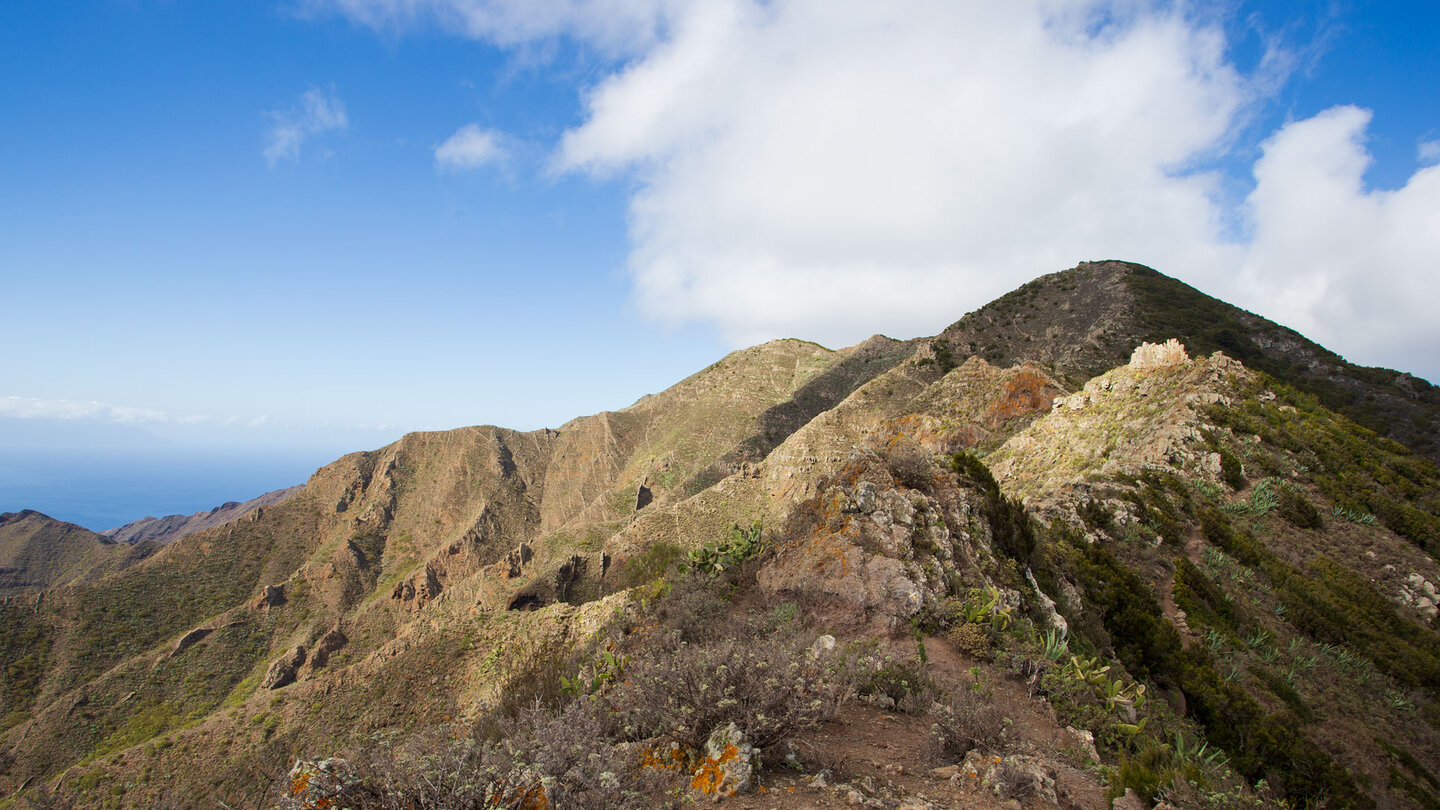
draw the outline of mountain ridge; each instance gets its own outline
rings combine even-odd
[[[1430,461],[1326,409],[1317,397],[1221,353],[1131,345],[1136,265],[1078,266],[977,310],[932,340],[873,339],[839,352],[801,341],[776,341],[736,352],[632,406],[525,433],[487,425],[409,435],[379,450],[349,454],[317,470],[292,498],[181,537],[127,568],[0,603],[11,631],[0,648],[0,784],[11,790],[58,789],[89,807],[327,801],[321,771],[288,771],[297,759],[388,757],[393,778],[425,761],[366,747],[377,732],[420,745],[438,733],[498,755],[476,728],[503,728],[522,749],[549,721],[523,710],[533,696],[590,732],[582,746],[598,763],[674,742],[686,764],[670,788],[705,801],[702,738],[609,731],[573,713],[602,704],[621,714],[651,703],[681,679],[646,668],[743,650],[830,639],[846,657],[832,685],[864,733],[844,733],[844,718],[811,716],[788,768],[782,744],[755,739],[770,794],[747,794],[745,806],[785,806],[786,784],[813,807],[922,805],[1000,807],[1002,800],[1108,808],[1110,798],[1198,807],[1331,800],[1342,806],[1423,807],[1436,796],[1423,774],[1440,772],[1434,601],[1440,531],[1440,473]],[[945,710],[981,722],[963,695],[988,690],[1004,699],[1016,736],[930,749],[925,728],[947,728]],[[596,806],[627,806],[597,781],[580,791],[542,757],[514,765],[494,790],[549,774],[546,805],[611,796]],[[914,725],[905,762],[863,741]],[[1175,758],[1179,743],[1223,746],[1226,757],[1188,766]],[[362,771],[344,771],[336,791],[368,784]],[[1099,746],[1092,759],[1062,749],[1085,739]],[[954,768],[955,779],[928,780],[929,767]],[[1289,730],[1284,742],[1260,733],[1267,723]],[[1045,321],[1050,296],[1072,304]],[[1081,376],[1119,351],[1122,360]],[[748,735],[758,720],[736,715]]]

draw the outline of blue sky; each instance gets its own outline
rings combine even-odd
[[[490,422],[529,430],[628,403],[703,367],[731,348],[785,335],[845,346],[878,331],[902,338],[931,333],[1024,280],[1092,258],[1133,258],[1298,329],[1352,359],[1440,378],[1440,319],[1433,317],[1440,252],[1440,12],[1433,2],[1203,2],[1181,6],[1137,0],[1036,0],[1018,3],[614,0],[535,2],[509,0],[109,0],[0,6],[0,419],[0,439],[39,425],[113,424],[186,446],[313,447],[324,454],[378,445],[406,431]]]

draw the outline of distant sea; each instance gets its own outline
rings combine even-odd
[[[263,493],[305,482],[317,468],[338,458],[342,453],[323,450],[278,454],[272,451],[220,450],[109,450],[0,448],[0,513],[32,509],[98,532],[148,516],[158,517],[208,510],[227,501],[246,501]]]

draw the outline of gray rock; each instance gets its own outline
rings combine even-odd
[[[692,781],[695,791],[701,795],[718,797],[731,796],[746,792],[752,788],[758,763],[758,755],[753,746],[733,722],[713,730],[705,746],[705,756],[696,770]]]

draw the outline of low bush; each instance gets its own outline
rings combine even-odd
[[[993,657],[994,645],[992,639],[983,626],[968,622],[952,628],[947,635],[949,639],[961,653],[983,661],[990,661]]]
[[[538,707],[527,710],[506,727],[503,742],[487,742],[471,738],[455,740],[436,734],[414,736],[402,747],[383,737],[348,760],[330,760],[327,767],[295,778],[280,806],[286,810],[320,806],[352,808],[356,810],[469,810],[493,807],[521,808],[560,807],[592,810],[657,807],[645,774],[605,734],[605,724],[596,706],[588,701],[574,701],[555,714]]]
[[[974,748],[986,754],[1002,750],[1004,740],[1005,718],[983,690],[965,686],[961,686],[948,691],[942,700],[933,706],[934,721],[931,728],[931,737],[943,753],[957,762]]]
[[[875,697],[882,696],[890,698],[897,710],[908,713],[915,713],[928,708],[939,689],[926,671],[925,666],[920,660],[900,661],[887,658],[882,661],[864,677],[858,688],[860,696]]]
[[[626,560],[620,564],[617,574],[617,581],[622,588],[629,588],[647,584],[666,577],[678,566],[684,551],[678,546],[672,543],[662,541],[653,544],[642,553]]]
[[[845,673],[828,659],[811,657],[805,637],[772,637],[754,640],[728,639],[706,644],[681,644],[670,653],[652,655],[631,663],[624,681],[601,698],[619,726],[622,736],[631,740],[662,739],[677,742],[692,750],[700,750],[714,728],[733,722],[761,752],[834,715],[851,690]]]
[[[1277,493],[1278,498],[1277,511],[1281,518],[1298,528],[1307,529],[1318,529],[1323,528],[1324,522],[1318,509],[1301,493],[1289,487],[1279,487]]]

